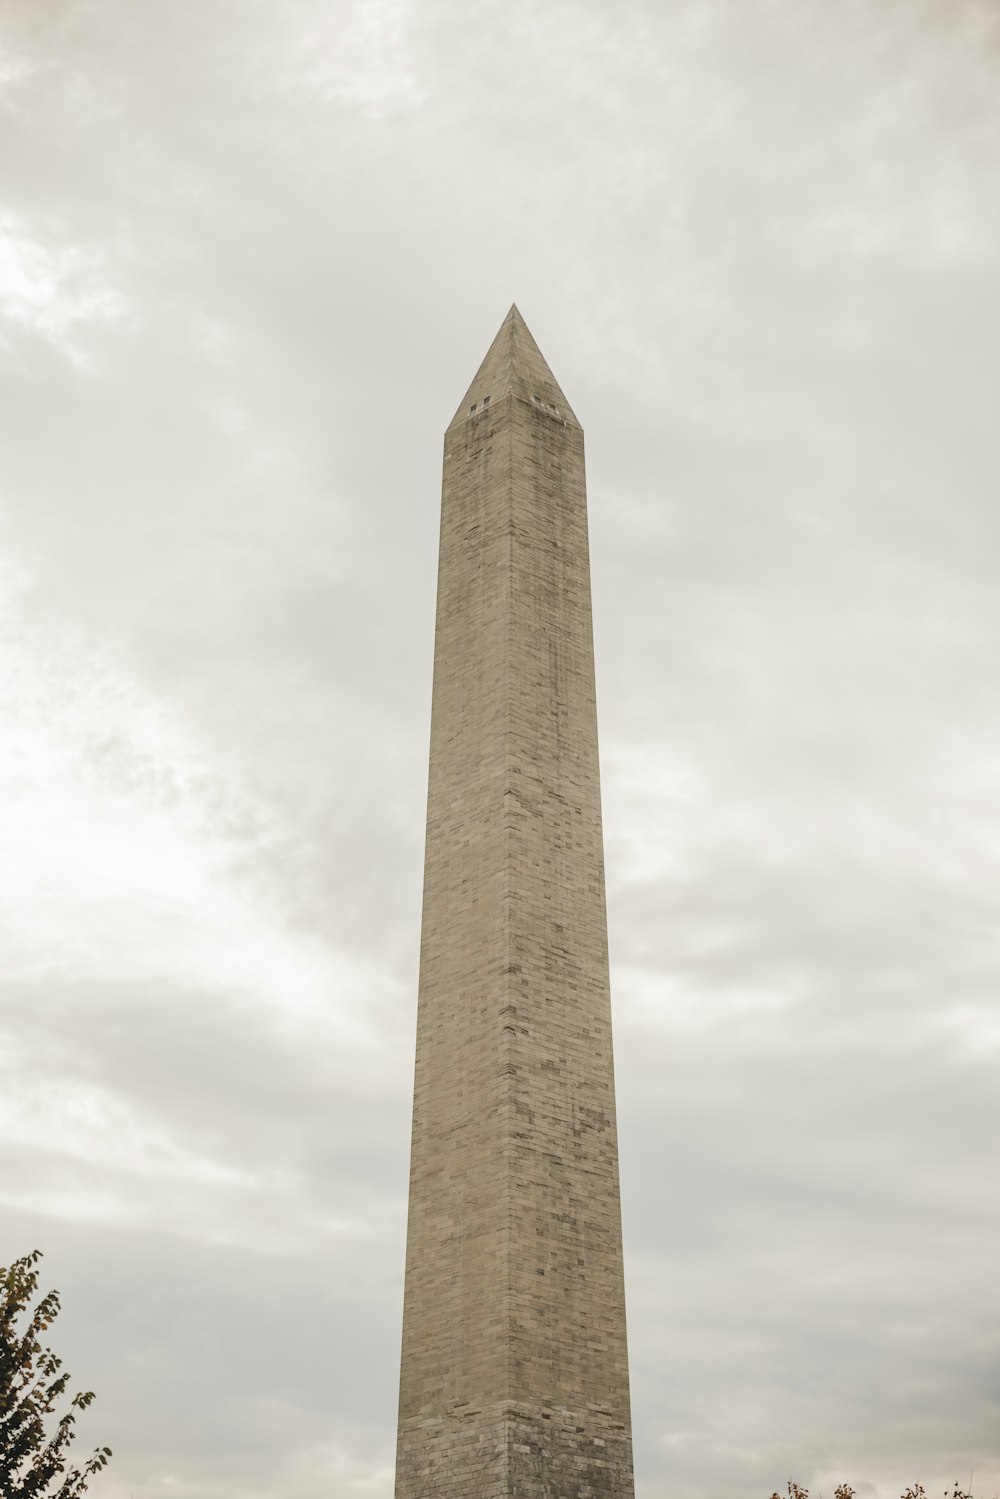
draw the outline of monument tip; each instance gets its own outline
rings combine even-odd
[[[478,371],[449,425],[449,429],[458,425],[490,403],[512,396],[538,405],[545,411],[576,427],[580,425],[529,329],[516,303],[512,303]]]

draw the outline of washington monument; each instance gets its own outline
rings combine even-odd
[[[633,1499],[632,1463],[586,507],[583,432],[518,311],[512,306],[445,435],[444,463],[396,1481],[396,1499]]]

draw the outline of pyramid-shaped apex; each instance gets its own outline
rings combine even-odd
[[[497,402],[510,396],[541,406],[548,413],[574,425],[579,425],[575,416],[516,305],[512,305],[450,425],[454,427],[465,421],[475,410],[481,413],[484,403]]]

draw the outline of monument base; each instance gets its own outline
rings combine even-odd
[[[596,1410],[573,1412],[552,1405],[533,1413],[514,1403],[498,1408],[457,1407],[448,1418],[412,1419],[401,1424],[396,1463],[396,1499],[634,1499],[631,1439],[625,1426]]]

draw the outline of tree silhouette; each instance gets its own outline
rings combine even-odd
[[[77,1499],[88,1487],[88,1479],[105,1466],[112,1452],[106,1447],[96,1449],[81,1467],[67,1468],[67,1450],[75,1435],[76,1412],[85,1409],[95,1399],[93,1392],[81,1392],[70,1397],[69,1408],[57,1421],[50,1435],[45,1423],[67,1391],[69,1372],[60,1372],[62,1360],[40,1342],[60,1310],[59,1292],[49,1290],[30,1311],[38,1286],[39,1275],[36,1267],[42,1253],[36,1250],[0,1269],[0,1493],[7,1499]],[[16,1323],[27,1313],[27,1324],[19,1331]]]
[[[790,1479],[788,1485],[788,1499],[808,1499],[809,1491]],[[918,1483],[907,1488],[901,1499],[926,1499],[924,1487]],[[849,1484],[843,1483],[836,1488],[834,1499],[854,1499],[856,1492]],[[956,1480],[951,1494],[945,1493],[944,1499],[973,1499],[972,1494],[963,1490]],[[770,1499],[783,1499],[778,1493],[774,1492]]]

